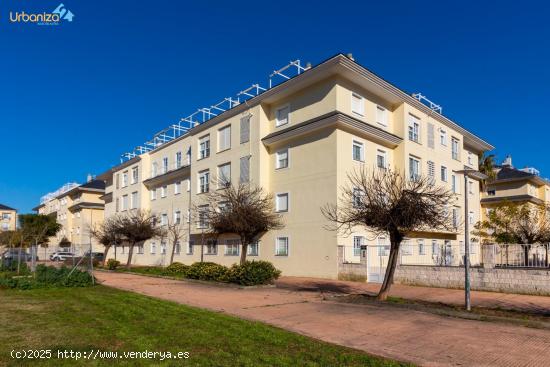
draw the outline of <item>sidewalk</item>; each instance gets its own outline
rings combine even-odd
[[[382,303],[359,305],[325,301],[319,292],[310,290],[314,287],[334,287],[342,289],[363,291],[365,285],[356,283],[323,281],[297,278],[282,278],[278,284],[288,288],[265,288],[241,289],[120,273],[96,272],[97,277],[105,285],[171,301],[225,313],[246,319],[263,322],[324,341],[361,350],[371,354],[425,366],[546,366],[550,357],[550,331],[500,323],[469,320],[438,315],[421,311],[396,307]]]
[[[493,292],[471,291],[471,301],[473,307],[496,308],[550,315],[550,297],[542,296],[511,294]],[[292,290],[315,290],[327,292],[354,294],[377,294],[380,284],[310,278],[292,277],[282,277],[277,282],[277,287]],[[436,288],[393,284],[390,291],[390,296],[397,297],[409,300],[414,300],[458,306],[464,306],[464,290],[457,289]]]

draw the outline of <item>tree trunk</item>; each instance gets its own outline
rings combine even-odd
[[[172,264],[174,260],[175,251],[176,245],[178,241],[174,241],[172,247],[171,255],[169,265],[173,265]]]
[[[104,249],[102,265],[104,268],[107,260],[107,258],[108,252],[111,246],[110,245],[106,245]]]
[[[135,243],[131,243],[130,245],[129,243],[129,252],[126,267],[126,269],[130,269],[131,265],[132,255],[133,257],[133,251]]]
[[[241,247],[240,264],[240,265],[244,265],[244,264],[246,261],[247,251],[248,247],[248,243],[242,243]]]
[[[17,274],[20,275],[21,256],[21,253],[22,249],[20,245],[18,252],[18,257],[17,270]]]
[[[393,280],[395,270],[397,263],[399,252],[399,248],[402,240],[402,236],[397,233],[390,233],[390,252],[387,266],[384,280],[377,296],[378,300],[384,301],[387,299]]]

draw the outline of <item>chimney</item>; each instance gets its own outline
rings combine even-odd
[[[505,159],[502,164],[503,167],[513,168],[512,162],[512,158],[511,155],[507,155]]]
[[[346,55],[350,60],[355,61],[355,59],[353,57],[352,53],[349,53]]]
[[[88,174],[87,177],[87,181],[88,183],[92,181],[93,177],[91,174]]]

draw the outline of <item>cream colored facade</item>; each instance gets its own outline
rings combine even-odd
[[[249,180],[280,198],[278,205],[285,207],[283,197],[288,197],[287,211],[282,212],[285,228],[267,233],[260,239],[257,250],[250,258],[270,261],[286,275],[336,278],[338,274],[337,258],[338,246],[354,247],[358,242],[354,237],[361,237],[363,244],[390,244],[382,238],[373,238],[367,230],[359,229],[350,237],[325,230],[327,222],[319,210],[324,204],[337,202],[340,188],[346,183],[346,175],[355,168],[375,169],[379,161],[389,168],[409,174],[413,166],[418,166],[417,175],[432,173],[437,183],[456,188],[456,198],[452,205],[457,212],[457,222],[463,217],[463,195],[469,195],[472,213],[466,213],[474,223],[480,218],[479,187],[473,182],[465,189],[462,176],[454,172],[470,167],[477,168],[477,154],[494,148],[455,123],[430,109],[345,56],[337,56],[192,129],[185,135],[114,168],[111,181],[106,187],[105,217],[136,208],[143,208],[172,219],[177,211],[189,226],[193,247],[184,242],[174,260],[189,264],[200,260],[202,247],[204,260],[230,265],[238,261],[238,254],[233,250],[231,239],[222,237],[216,246],[199,246],[204,229],[198,228],[197,215],[186,216],[192,203],[201,203],[201,176],[208,171],[212,180],[223,165],[230,164],[230,175],[233,182],[239,181],[243,172],[248,172]],[[168,264],[170,248],[156,239],[145,242],[143,253],[134,254],[134,264]],[[460,224],[457,233],[419,233],[408,241],[448,241],[459,244]],[[211,154],[201,158],[201,144],[208,136]],[[225,137],[226,127],[230,127],[230,147]],[[286,153],[288,166],[279,167]],[[250,119],[249,138],[246,133],[246,119]],[[125,255],[118,251],[117,258],[124,261]],[[181,167],[175,162],[181,152]],[[358,261],[353,253],[348,261]],[[217,188],[210,181],[210,190]]]
[[[16,229],[17,225],[17,213],[16,209],[0,204],[0,232],[5,231],[12,231]]]
[[[75,252],[79,256],[89,250],[91,240],[93,251],[103,251],[103,246],[98,243],[95,239],[91,237],[89,229],[104,221],[104,202],[102,198],[104,194],[104,182],[100,180],[91,180],[81,185],[71,185],[67,190],[59,190],[57,194],[52,196],[34,209],[38,214],[47,215],[54,215],[61,228],[57,235],[49,239],[48,253],[51,253],[60,249],[60,243],[64,237],[71,243],[70,250]]]

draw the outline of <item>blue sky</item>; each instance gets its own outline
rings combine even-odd
[[[421,92],[442,106],[445,114],[496,146],[499,159],[511,153],[516,166],[534,166],[550,177],[550,162],[543,152],[550,130],[547,108],[550,95],[550,8],[543,3],[467,2],[362,1],[354,3],[337,1],[339,8],[325,6],[318,2],[239,2],[127,1],[62,1],[74,15],[73,22],[54,26],[9,23],[9,11],[33,12],[54,11],[60,0],[8,1],[0,2],[0,135],[1,141],[0,202],[27,212],[37,204],[41,195],[69,181],[84,181],[87,173],[99,174],[119,162],[119,155],[150,138],[152,134],[199,108],[233,95],[254,82],[266,82],[269,72],[296,58],[315,64],[339,52],[352,52],[358,62],[408,92]]]

